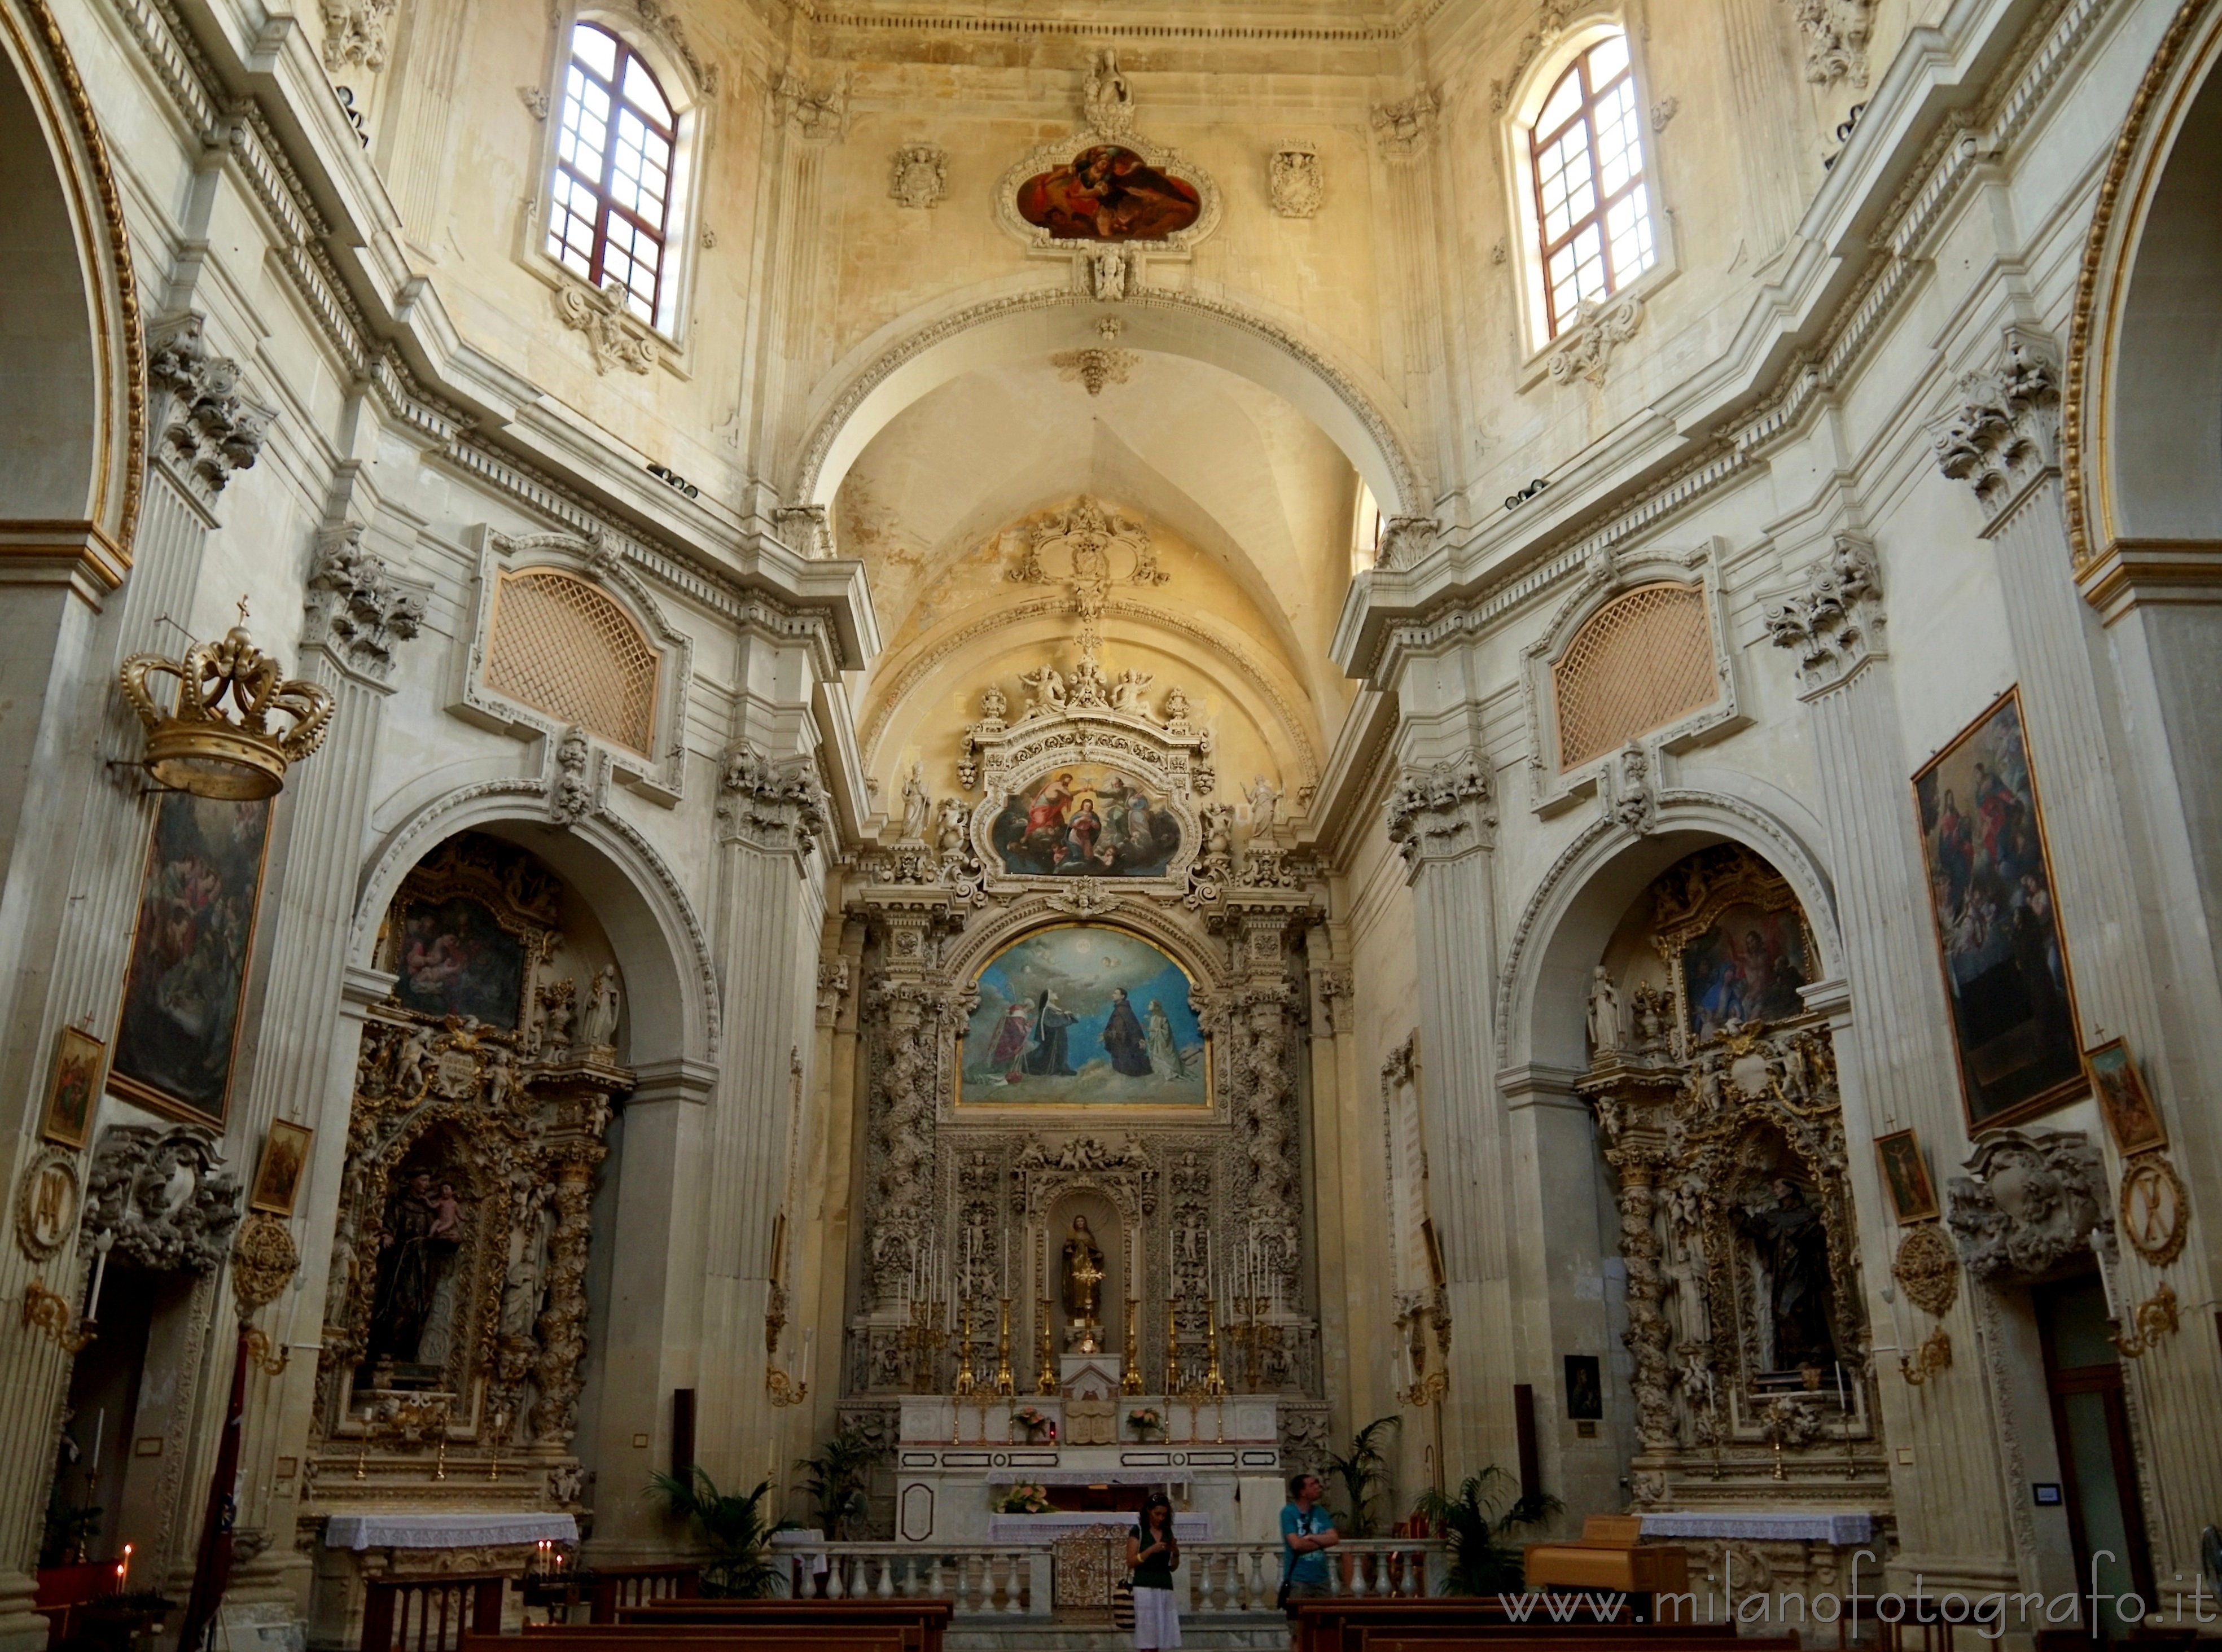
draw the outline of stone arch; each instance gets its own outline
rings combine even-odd
[[[1841,977],[1843,959],[1830,879],[1803,836],[1771,811],[1724,794],[1678,789],[1660,793],[1655,829],[1640,837],[1607,814],[1592,822],[1566,849],[1541,881],[1514,933],[1499,984],[1497,1025],[1499,1065],[1513,1068],[1537,1065],[1579,1071],[1587,1065],[1585,1021],[1590,972],[1633,900],[1668,866],[1710,843],[1735,841],[1762,857],[1787,881],[1804,910],[1819,958],[1819,979]]]
[[[2070,536],[2079,566],[2125,539],[2222,539],[2222,298],[2211,276],[2222,254],[2222,229],[2211,208],[2222,181],[2222,6],[2213,0],[2185,0],[2136,94],[2100,186],[2075,296],[2062,401],[2062,460]]]
[[[531,851],[566,880],[593,908],[613,948],[626,987],[634,1065],[674,1059],[705,1064],[715,1058],[719,1041],[718,978],[705,932],[683,889],[661,857],[637,832],[607,813],[589,813],[565,831],[548,825],[540,782],[512,781],[464,787],[417,809],[394,830],[364,876],[350,938],[350,962],[368,967],[381,920],[406,874],[440,843],[468,829],[502,838]]]
[[[1080,292],[1061,289],[1015,292],[913,313],[885,325],[849,354],[816,396],[786,493],[792,504],[830,506],[851,465],[881,430],[926,393],[978,367],[1100,343],[1092,323],[1113,307]],[[1217,365],[1275,393],[1308,415],[1346,454],[1389,514],[1428,514],[1433,496],[1404,439],[1384,410],[1394,403],[1385,386],[1365,367],[1329,358],[1306,339],[1300,323],[1274,318],[1257,308],[1196,292],[1145,288],[1117,304],[1124,347],[1183,356]]]
[[[122,206],[91,103],[60,31],[41,0],[22,6],[0,9],[0,166],[11,185],[10,210],[0,237],[10,277],[9,349],[16,393],[0,411],[0,493],[9,516],[38,526],[40,543],[16,540],[13,552],[77,556],[103,586],[119,586],[129,567],[146,459],[146,349]]]

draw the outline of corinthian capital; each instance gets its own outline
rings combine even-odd
[[[148,359],[149,388],[168,399],[157,418],[156,458],[202,505],[212,505],[234,474],[254,466],[276,411],[241,388],[241,369],[236,361],[210,353],[204,338],[204,317],[189,312],[157,328]]]
[[[721,839],[772,851],[806,853],[831,823],[824,793],[807,757],[776,762],[744,743],[730,751],[724,761],[718,815]]]
[[[1497,820],[1491,776],[1475,751],[1470,750],[1433,765],[1407,764],[1385,807],[1388,834],[1415,872],[1428,859],[1451,858],[1490,845]]]
[[[424,595],[404,590],[394,581],[383,558],[362,546],[363,524],[349,523],[319,531],[316,566],[307,583],[305,645],[323,649],[344,666],[380,683],[390,678],[399,645],[419,634],[426,604]]]
[[[1836,533],[1829,555],[1807,570],[1804,590],[1767,606],[1764,619],[1774,644],[1795,654],[1801,682],[1808,694],[1821,693],[1846,681],[1880,649],[1886,621],[1881,603],[1880,571],[1871,543],[1861,535]]]
[[[2001,361],[1993,370],[1964,375],[1958,383],[1959,405],[1933,443],[1940,468],[1946,476],[1969,483],[1988,517],[1997,518],[2031,481],[2056,467],[2060,402],[2058,372],[2049,345],[2027,336],[2010,336]]]

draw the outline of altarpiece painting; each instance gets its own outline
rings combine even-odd
[[[108,1080],[116,1091],[171,1114],[222,1127],[225,1117],[245,993],[249,951],[259,902],[271,807],[268,800],[243,802],[203,798],[176,791],[164,794],[157,811]]]
[[[1208,1106],[1208,1050],[1191,1000],[1189,979],[1179,964],[1160,948],[1131,932],[1102,925],[1071,923],[1035,932],[997,953],[976,977],[977,1000],[963,1035],[960,1104]]]
[[[1161,796],[1153,796],[1137,779],[1102,765],[1085,763],[1042,777],[1009,795],[990,827],[991,840],[1006,874],[1058,876],[1163,877],[1183,844],[1180,821]]]
[[[2085,1078],[2071,980],[2056,912],[2042,819],[2024,738],[2018,691],[2010,691],[1945,747],[1913,780],[1924,861],[1966,1108],[1971,1128],[1989,1127],[2042,1112],[2081,1093]]]

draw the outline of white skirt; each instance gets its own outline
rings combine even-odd
[[[1153,1649],[1177,1649],[1183,1645],[1175,1591],[1138,1586],[1131,1592],[1134,1607],[1134,1646],[1145,1652]]]

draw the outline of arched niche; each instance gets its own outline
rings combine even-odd
[[[1771,815],[1740,800],[1670,791],[1661,795],[1657,830],[1641,837],[1604,816],[1579,835],[1547,874],[1522,916],[1500,983],[1497,1036],[1503,1065],[1579,1071],[1588,1065],[1586,1015],[1591,975],[1633,902],[1666,868],[1711,843],[1740,843],[1779,871],[1797,897],[1814,937],[1816,980],[1840,977],[1843,967],[1829,879],[1798,834]]]
[[[2122,540],[2222,540],[2222,291],[2213,273],[2222,262],[2222,222],[2213,208],[2222,190],[2222,10],[2187,6],[2162,42],[2134,102],[2100,192],[2075,308],[2068,358],[2062,436],[2071,529],[2079,562],[2100,556]]]
[[[74,557],[100,587],[119,585],[129,566],[146,455],[145,347],[121,200],[83,84],[58,30],[34,28],[22,9],[0,9],[0,174],[9,180],[9,210],[0,216],[0,258],[9,273],[9,393],[0,399],[0,494],[11,530],[4,554]]]
[[[705,1063],[715,1058],[719,1040],[716,977],[705,933],[677,877],[643,839],[607,814],[587,817],[565,831],[546,825],[537,783],[499,782],[461,788],[418,808],[393,832],[366,876],[350,941],[354,963],[367,967],[373,963],[380,925],[404,878],[440,842],[470,829],[516,844],[543,861],[590,905],[625,982],[631,1060],[634,1065],[680,1059]]]
[[[1356,363],[1325,355],[1302,323],[1194,292],[1143,288],[1113,306],[1063,289],[967,298],[914,311],[882,328],[848,355],[814,394],[787,495],[793,503],[831,506],[851,464],[896,415],[931,391],[973,369],[1102,345],[1095,323],[1115,308],[1123,349],[1182,355],[1218,365],[1277,394],[1309,417],[1343,451],[1390,514],[1425,514],[1432,495],[1406,440],[1385,411],[1396,401],[1375,374]]]

